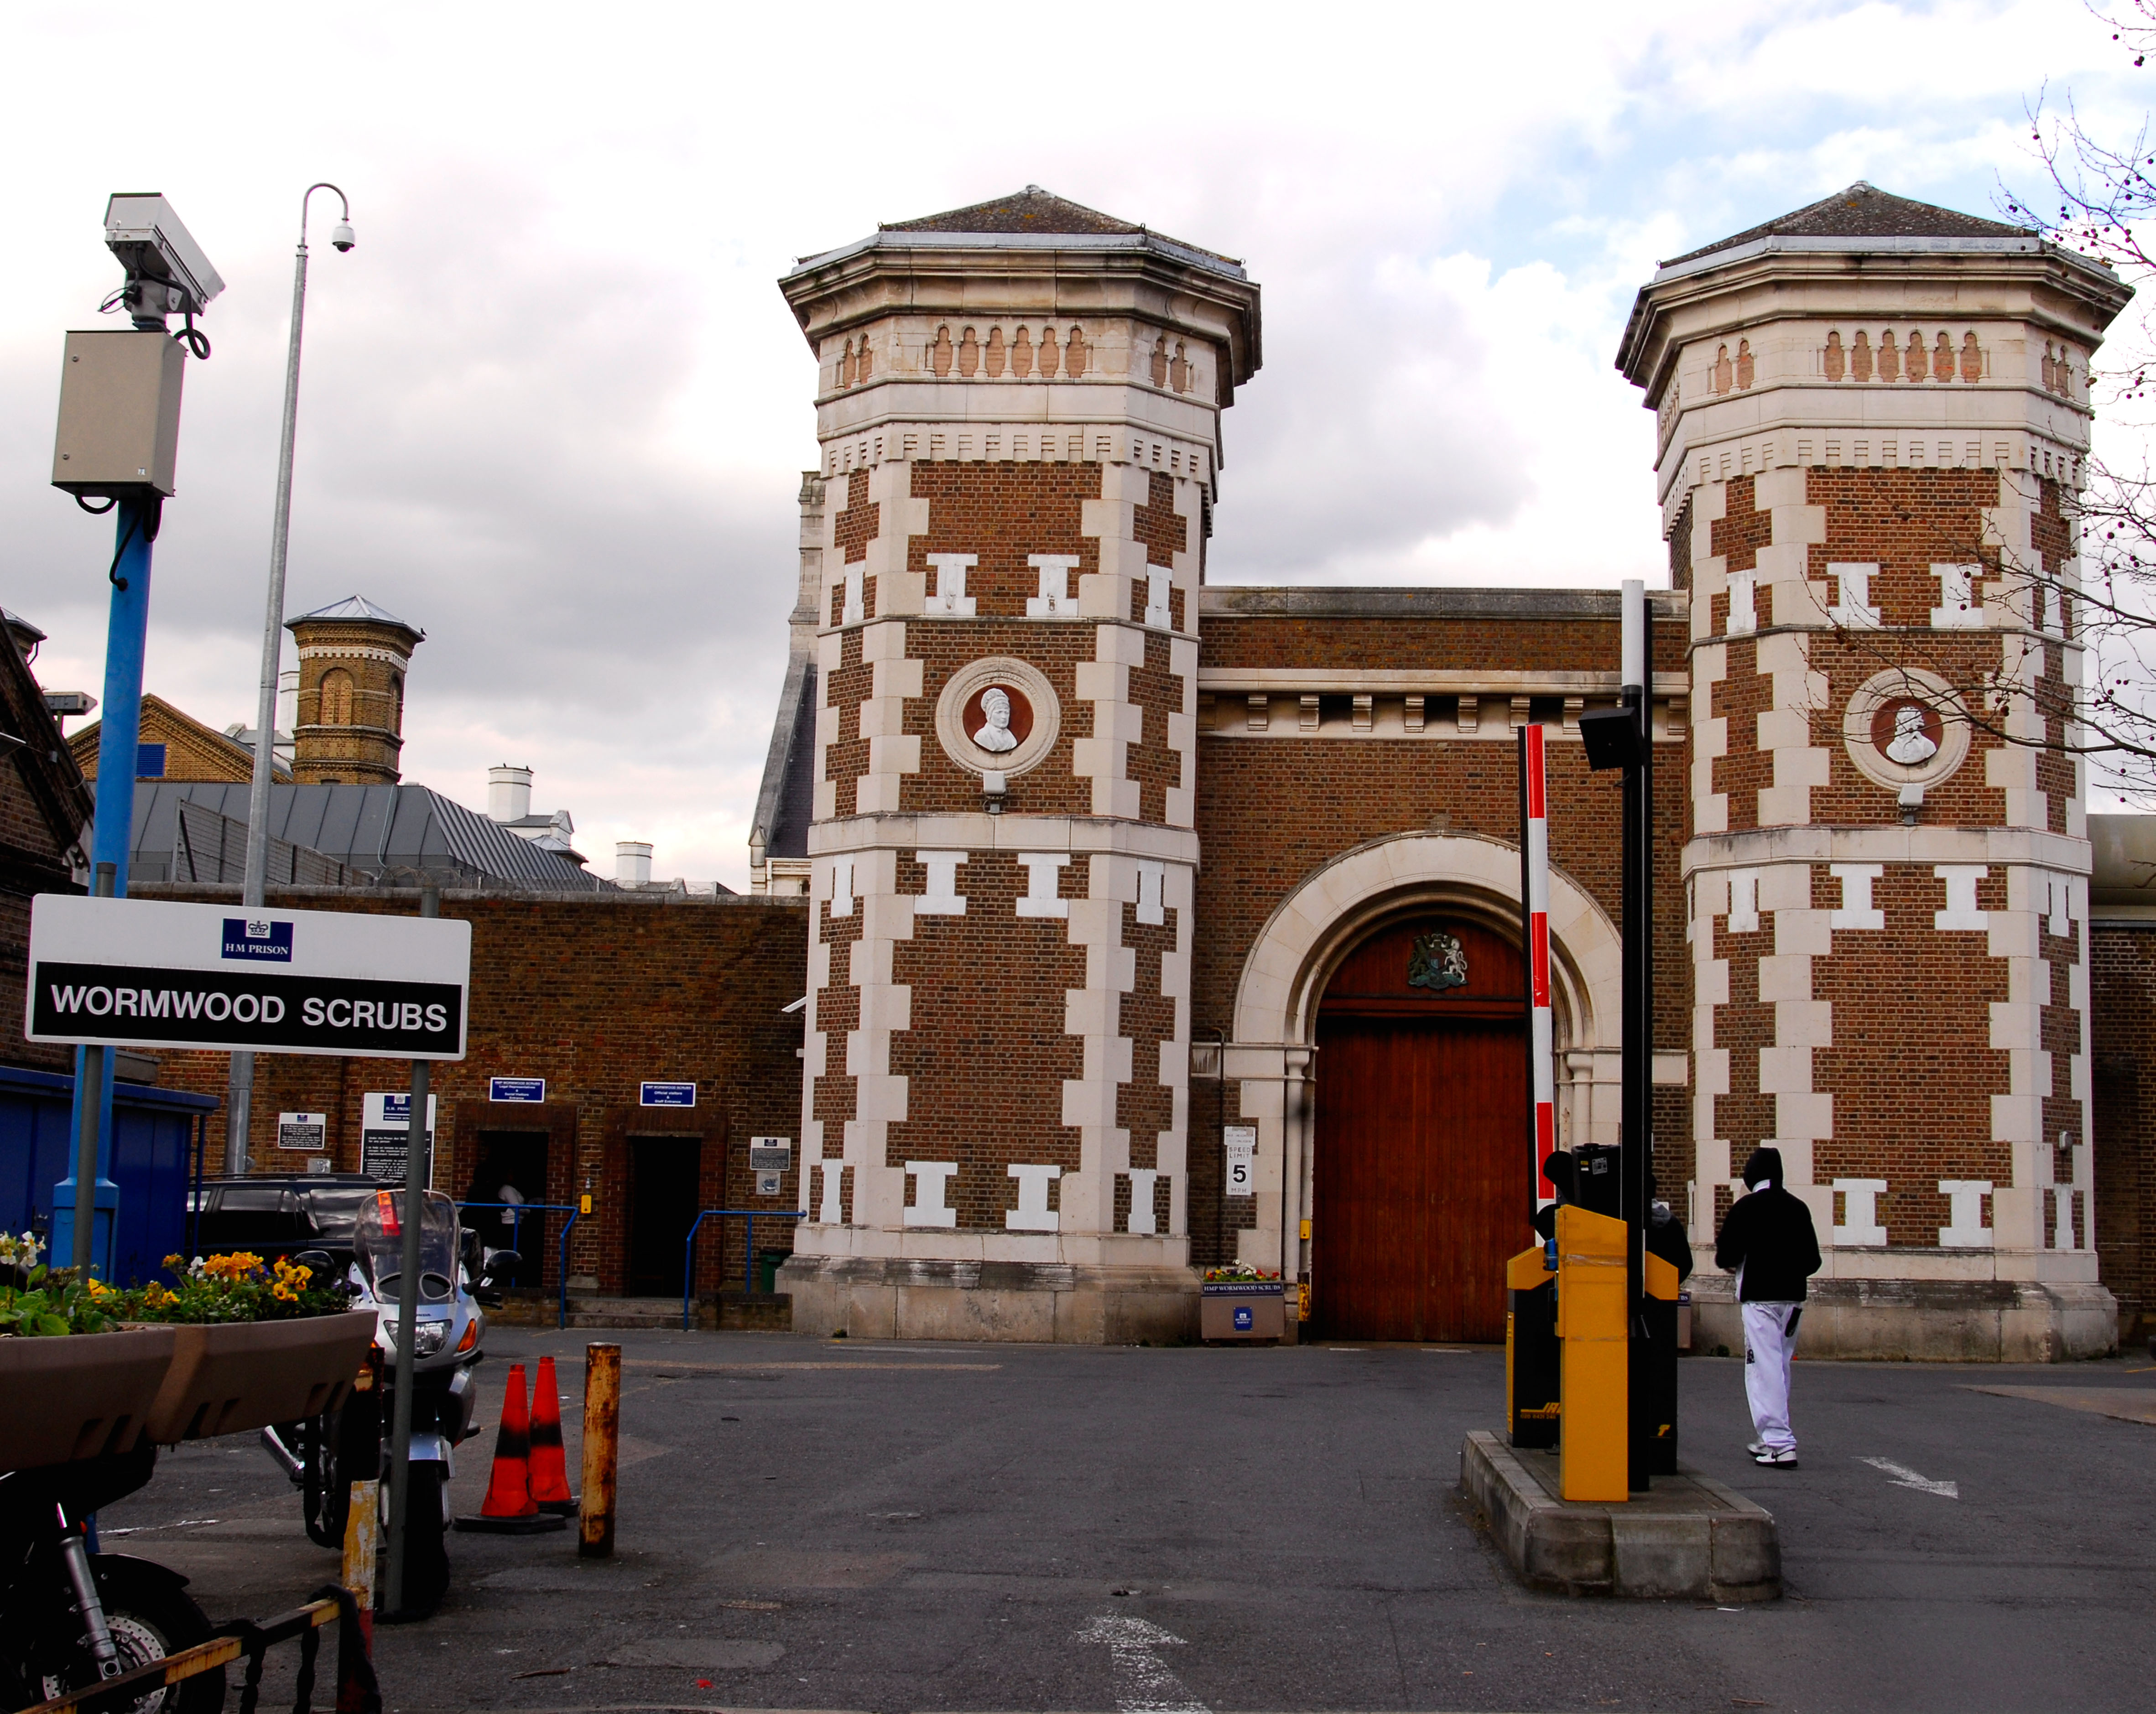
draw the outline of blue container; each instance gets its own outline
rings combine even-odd
[[[112,1157],[101,1163],[100,1177],[117,1186],[114,1225],[108,1231],[104,1210],[115,1193],[100,1185],[98,1198],[100,1239],[111,1244],[105,1276],[122,1286],[159,1276],[164,1257],[187,1247],[187,1195],[193,1167],[193,1145],[199,1118],[219,1106],[217,1097],[126,1082],[115,1084]],[[0,1228],[13,1233],[33,1229],[49,1245],[54,1239],[54,1188],[72,1178],[75,1146],[70,1120],[74,1079],[70,1075],[0,1065]],[[60,1225],[66,1225],[72,1209],[63,1211]]]

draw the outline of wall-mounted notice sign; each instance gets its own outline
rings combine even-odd
[[[752,1137],[750,1140],[750,1166],[755,1175],[756,1193],[769,1197],[781,1193],[783,1174],[790,1167],[792,1157],[792,1139],[788,1137]]]
[[[407,1059],[458,1060],[465,1056],[471,928],[466,921],[343,912],[270,911],[232,914],[234,906],[44,894],[33,900],[26,1036],[34,1041]]]
[[[364,1095],[362,1115],[362,1171],[368,1176],[390,1183],[403,1183],[408,1178],[411,1100],[409,1091],[376,1091]],[[432,1163],[438,1099],[431,1093],[428,1098],[426,1142]]]
[[[1230,1126],[1224,1127],[1224,1143],[1226,1157],[1225,1195],[1231,1197],[1247,1197],[1254,1195],[1254,1159],[1258,1132],[1254,1126]]]
[[[543,1104],[546,1100],[547,1080],[543,1078],[496,1077],[489,1079],[489,1101],[497,1103],[527,1103]]]
[[[288,1150],[320,1151],[326,1147],[327,1116],[324,1113],[287,1111],[278,1114],[278,1147]]]
[[[693,1081],[646,1081],[639,1083],[639,1105],[648,1107],[693,1108],[696,1105],[696,1085]]]

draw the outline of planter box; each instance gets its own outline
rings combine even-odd
[[[1200,1337],[1204,1340],[1277,1341],[1284,1337],[1286,1321],[1284,1290],[1281,1281],[1208,1282],[1201,1286]]]
[[[160,1445],[208,1438],[311,1416],[341,1403],[373,1340],[377,1319],[373,1311],[348,1311],[332,1315],[274,1321],[174,1326],[177,1341],[172,1363],[148,1417],[149,1437]]]
[[[141,1331],[43,1337],[0,1337],[0,1469],[25,1468],[131,1451],[141,1438],[145,1423],[174,1362],[175,1329],[163,1327]]]

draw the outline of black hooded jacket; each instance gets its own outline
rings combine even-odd
[[[1733,1204],[1722,1223],[1716,1250],[1717,1266],[1732,1274],[1742,1269],[1739,1296],[1742,1301],[1800,1302],[1807,1298],[1809,1276],[1819,1270],[1823,1262],[1810,1208],[1781,1186],[1782,1167],[1778,1150],[1759,1149],[1745,1165],[1744,1181],[1757,1187]]]

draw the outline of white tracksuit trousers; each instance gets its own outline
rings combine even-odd
[[[1792,1363],[1798,1323],[1804,1305],[1794,1302],[1749,1301],[1741,1305],[1746,1347],[1746,1392],[1758,1439],[1774,1451],[1794,1450],[1796,1442],[1790,1424],[1789,1404]]]

